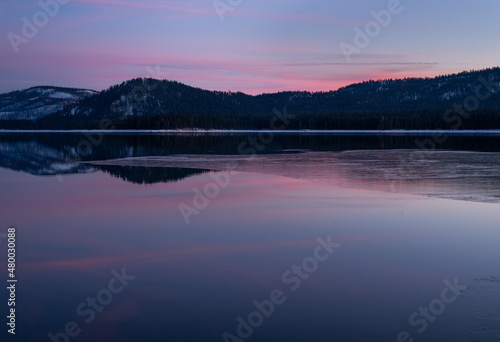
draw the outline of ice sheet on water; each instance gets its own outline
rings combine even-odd
[[[332,182],[339,186],[364,189],[407,193],[426,196],[461,200],[500,203],[500,153],[441,151],[424,152],[413,150],[365,150],[361,151],[284,153],[252,155],[179,155],[132,158],[95,162],[95,164],[190,168],[220,171],[233,171],[263,173],[313,181]]]

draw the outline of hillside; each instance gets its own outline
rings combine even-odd
[[[15,91],[4,94],[0,94],[0,120],[22,119],[29,120],[34,120],[42,118],[48,115],[53,114],[61,110],[67,106],[75,104],[84,98],[95,94],[96,92],[92,90],[68,88],[44,86],[39,86],[19,91]]]
[[[500,109],[500,67],[431,78],[410,78],[391,80],[368,81],[351,85],[334,91],[324,92],[283,92],[253,96],[237,92],[208,91],[173,81],[150,79],[132,79],[91,96],[51,104],[62,91],[53,92],[44,108],[37,99],[24,100],[15,105],[11,103],[11,107],[26,108],[28,102],[39,105],[37,110],[44,113],[55,110],[56,104],[60,107],[58,112],[33,123],[24,123],[23,128],[96,128],[97,123],[104,118],[112,119],[114,128],[138,128],[171,129],[196,127],[233,129],[254,128],[267,128],[274,109],[287,108],[288,113],[299,117],[286,128],[303,129],[410,129],[457,128],[455,124],[448,127],[443,126],[443,114],[455,105],[464,105],[466,99],[477,100],[476,115],[464,125],[460,124],[460,129],[499,128],[500,124],[497,113]],[[19,124],[4,122],[3,128],[16,128]],[[29,115],[19,115],[16,119],[27,119]],[[21,92],[26,98],[33,90]],[[37,116],[32,113],[31,120]]]
[[[463,102],[467,96],[474,95],[476,87],[481,85],[480,79],[500,81],[500,68],[496,68],[432,78],[413,78],[390,80],[369,81],[351,85],[331,92],[284,92],[252,96],[241,93],[210,91],[192,87],[173,81],[161,81],[153,79],[135,79],[110,88],[91,98],[85,99],[60,114],[64,116],[74,115],[78,116],[97,117],[144,116],[162,114],[212,114],[227,115],[250,114],[269,114],[274,107],[281,108],[286,105],[293,114],[309,114],[331,112],[391,112],[434,109],[449,106],[454,103]],[[480,108],[500,109],[500,89],[497,85],[492,92],[492,96],[481,102]]]

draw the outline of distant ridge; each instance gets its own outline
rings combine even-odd
[[[35,120],[57,112],[69,105],[75,104],[83,98],[96,94],[97,92],[93,90],[46,86],[38,86],[23,90],[10,92],[5,94],[0,94],[0,119],[18,119]]]
[[[500,68],[479,70],[431,78],[410,78],[391,80],[368,81],[347,86],[334,91],[322,92],[289,91],[252,96],[239,92],[210,91],[185,85],[179,82],[153,79],[134,79],[100,92],[98,96],[86,99],[60,114],[65,115],[78,115],[102,117],[109,116],[144,116],[162,114],[228,114],[232,115],[243,114],[267,114],[275,107],[279,108],[285,105],[293,112],[299,114],[309,114],[331,112],[362,112],[385,111],[389,112],[432,109],[446,106],[451,103],[463,101],[466,97],[474,94],[475,88],[481,84],[480,79],[500,82]],[[499,86],[492,91],[494,95],[481,103],[481,108],[500,108]]]
[[[34,120],[44,118],[33,127],[40,128],[94,128],[101,119],[108,118],[114,122],[113,128],[142,129],[167,129],[190,128],[217,129],[245,129],[266,128],[275,108],[280,110],[286,107],[289,114],[300,117],[286,129],[453,129],[487,129],[496,128],[496,118],[485,120],[484,116],[492,116],[492,112],[500,110],[500,67],[465,72],[431,78],[411,78],[370,81],[353,84],[334,91],[323,92],[290,91],[252,96],[239,92],[211,91],[193,87],[175,81],[137,78],[127,81],[100,92],[67,88],[41,87],[0,95],[0,109],[7,107],[14,108],[21,107],[18,111],[31,110],[30,114],[21,114],[14,118]],[[456,123],[447,128],[442,118],[445,110],[456,105],[474,106],[473,111],[480,113],[481,119],[468,120],[467,125],[457,127]],[[27,99],[32,89],[46,89],[54,94],[66,94],[73,97],[64,101],[57,101],[57,95],[47,97],[45,111],[40,101]],[[0,115],[4,119],[13,119],[14,111],[8,115]],[[7,105],[6,95],[15,100]],[[46,114],[55,110],[59,106],[56,114]],[[32,108],[34,101],[41,106]]]

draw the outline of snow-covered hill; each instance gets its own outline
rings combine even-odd
[[[98,93],[92,90],[44,86],[39,86],[19,91],[15,91],[4,94],[0,94],[0,120],[15,119],[35,120],[57,112],[69,105],[75,104],[82,99]]]

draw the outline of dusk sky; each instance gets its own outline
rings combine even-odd
[[[495,0],[466,1],[462,0],[401,0],[400,5],[388,4],[398,0],[266,0],[57,0],[18,0],[0,2],[1,55],[0,72],[0,92],[22,89],[37,85],[67,86],[100,90],[135,77],[150,77],[172,79],[190,85],[213,90],[240,91],[251,94],[289,90],[328,91],[362,80],[417,76],[432,76],[500,65],[499,23],[500,2]],[[368,44],[355,44],[356,28],[364,33],[366,24],[371,30]],[[343,42],[356,50],[348,60],[340,49]],[[391,13],[391,18],[382,15],[376,25],[372,13]]]

